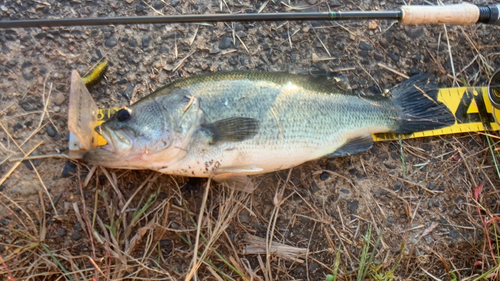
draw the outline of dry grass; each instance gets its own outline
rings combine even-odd
[[[77,164],[77,173],[59,189],[52,184],[50,167],[61,167],[59,158],[48,161],[48,168],[40,172],[34,164],[32,171],[20,164],[27,159],[31,161],[43,156],[30,156],[41,144],[41,139],[35,139],[46,125],[54,123],[49,108],[51,89],[48,78],[32,87],[43,89],[43,110],[32,114],[39,114],[37,125],[21,140],[12,137],[11,121],[25,117],[25,113],[7,117],[0,109],[0,124],[8,144],[1,143],[0,164],[15,160],[3,174],[0,182],[27,177],[41,186],[33,198],[0,191],[0,218],[10,218],[0,222],[0,278],[4,280],[278,280],[465,280],[498,279],[500,249],[498,230],[500,193],[497,189],[500,177],[497,133],[493,132],[378,143],[371,152],[340,159],[315,161],[290,170],[252,178],[257,190],[249,194],[207,181],[193,183],[184,178],[155,173],[104,169]],[[427,50],[432,66],[450,86],[459,83],[472,86],[477,79],[491,74],[496,54],[480,43],[474,28],[442,28],[438,44],[446,44],[446,51]],[[374,69],[404,77],[409,70],[400,65],[376,64],[366,67],[358,62],[356,69],[380,85],[370,71]],[[314,63],[327,63],[333,59],[328,44],[319,37],[316,27],[314,35],[319,45],[313,58]],[[473,55],[470,61],[453,56],[453,45],[460,33]],[[175,57],[168,72],[179,70],[198,54],[194,50],[178,55],[175,41]],[[288,39],[281,42],[291,48],[299,43],[292,43],[291,36],[300,36],[300,28],[294,31],[294,23],[286,23]],[[348,25],[339,26],[353,38],[362,38],[363,32]],[[246,53],[257,48],[250,45],[253,39],[249,36],[240,40]],[[200,37],[197,25],[187,40],[190,46]],[[355,52],[354,43],[347,41],[346,53]],[[270,2],[266,0],[258,11],[263,11]],[[477,71],[472,74],[466,70],[477,65]],[[339,67],[343,71],[352,71],[355,67]],[[228,4],[221,0],[221,7]]]

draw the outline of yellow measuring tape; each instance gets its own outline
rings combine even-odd
[[[424,131],[402,136],[404,138],[413,138],[434,136],[461,133],[484,131],[482,118],[486,118],[485,121],[491,127],[487,130],[500,130],[500,125],[495,122],[494,116],[500,116],[500,110],[494,108],[488,98],[488,87],[462,87],[458,88],[441,88],[438,95],[438,100],[444,103],[456,117],[456,122],[454,125],[436,130]],[[102,109],[98,110],[97,119],[99,125],[108,119],[118,110],[116,107],[109,109]],[[378,134],[374,136],[375,141],[394,140],[398,139],[397,134]],[[94,136],[98,146],[106,144],[105,138],[94,132]]]

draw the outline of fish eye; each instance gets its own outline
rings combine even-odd
[[[122,122],[127,120],[128,118],[129,120],[130,114],[129,109],[124,107],[125,108],[120,109],[117,113],[117,117],[118,121]]]

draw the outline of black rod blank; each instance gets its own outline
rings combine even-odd
[[[330,12],[285,13],[259,13],[237,14],[210,14],[188,15],[147,16],[121,17],[83,18],[36,19],[28,19],[18,20],[0,21],[0,28],[8,28],[54,26],[75,26],[98,25],[123,24],[146,24],[169,23],[192,22],[207,22],[230,21],[261,21],[284,20],[342,20],[365,19],[388,19],[399,20],[402,16],[402,11],[348,11],[344,12],[338,11]]]
[[[51,26],[79,26],[94,25],[127,24],[156,24],[160,23],[203,22],[236,21],[267,21],[286,20],[290,21],[301,20],[349,20],[372,19],[398,20],[403,24],[458,24],[463,25],[474,24],[479,22],[496,25],[500,25],[500,4],[491,4],[487,6],[478,6],[466,3],[441,6],[402,6],[399,10],[391,11],[344,11],[293,13],[294,12],[281,13],[254,13],[232,14],[207,14],[185,15],[150,16],[114,17],[88,18],[66,18],[44,19],[0,20],[0,28],[17,28]]]

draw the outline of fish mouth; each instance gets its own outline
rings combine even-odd
[[[123,130],[110,130],[103,126],[98,126],[95,130],[106,140],[107,144],[103,146],[99,147],[100,149],[120,155],[126,154],[133,148],[132,138],[129,133]]]

